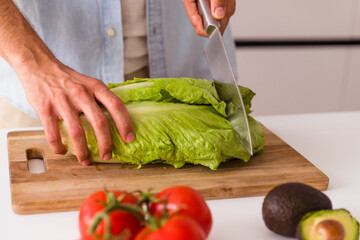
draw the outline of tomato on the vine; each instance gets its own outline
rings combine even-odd
[[[207,237],[209,235],[212,225],[212,216],[209,208],[205,201],[199,193],[192,188],[185,186],[175,186],[166,189],[161,192],[155,196],[156,199],[165,200],[166,198],[166,204],[167,212],[170,216],[175,214],[179,214],[188,216],[196,221],[203,229]],[[150,213],[154,216],[161,218],[164,212],[164,203],[165,202],[161,201],[156,203],[151,203],[150,208]]]
[[[135,240],[195,240],[206,240],[206,235],[204,231],[195,220],[190,217],[185,215],[180,214],[178,215],[173,215],[166,219],[162,219],[165,221],[157,228],[150,225],[141,230],[136,237]]]
[[[134,239],[135,235],[142,229],[141,220],[142,215],[135,216],[131,211],[123,210],[121,208],[134,207],[138,200],[134,195],[117,191],[99,191],[90,195],[81,205],[79,215],[79,227],[82,239],[90,240],[93,239],[110,239],[114,237],[121,237],[121,239]],[[96,226],[94,226],[94,221],[98,221]],[[94,233],[90,232],[93,227]],[[112,208],[112,210],[108,209]]]

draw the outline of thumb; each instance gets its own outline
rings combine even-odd
[[[219,20],[225,17],[226,13],[226,10],[227,0],[210,0],[210,2],[211,12],[214,18]]]

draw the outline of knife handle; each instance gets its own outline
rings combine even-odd
[[[197,6],[199,13],[203,20],[203,24],[206,32],[208,35],[209,36],[212,34],[215,29],[220,27],[219,21],[214,18],[211,14],[209,0],[197,0]]]

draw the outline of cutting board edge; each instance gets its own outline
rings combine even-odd
[[[49,202],[41,202],[43,201],[28,203],[30,202],[22,202],[12,198],[12,208],[15,214],[24,215],[46,213],[59,212],[78,211],[82,202],[85,200],[83,199],[60,200]],[[196,189],[203,197],[206,200],[232,199],[236,198],[253,197],[265,196],[268,192],[276,186],[281,184],[291,182],[289,181],[280,181],[279,183],[273,184],[267,184],[266,186],[262,186],[262,190],[260,191],[252,192],[250,197],[248,192],[245,194],[240,194],[239,192],[250,189],[245,189],[242,187],[237,188],[235,187],[225,188],[221,189],[220,193],[225,193],[226,197],[222,194],[209,194],[217,189],[210,191],[207,189]],[[324,191],[328,189],[329,179],[326,175],[315,179],[311,179],[299,182],[307,184],[321,191]],[[42,207],[38,206],[47,206],[48,204],[52,204],[52,208]],[[153,192],[153,194],[157,194],[159,192]],[[325,178],[327,179],[320,179]]]

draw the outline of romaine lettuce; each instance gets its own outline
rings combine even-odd
[[[240,159],[246,162],[251,158],[238,141],[226,116],[226,103],[220,100],[213,82],[204,79],[176,78],[136,79],[118,84],[109,84],[109,88],[125,103],[132,121],[136,137],[135,141],[131,143],[125,143],[121,138],[108,112],[103,110],[110,122],[113,144],[113,158],[108,161],[101,160],[99,156],[96,138],[92,127],[84,116],[80,116],[81,123],[85,131],[89,149],[93,157],[93,162],[120,163],[135,164],[139,166],[150,163],[166,163],[172,165],[176,168],[182,167],[185,163],[200,164],[216,170],[220,163],[230,159]],[[253,142],[254,153],[260,153],[264,145],[264,136],[262,127],[258,122],[249,116],[249,121]],[[251,100],[255,94],[248,88],[240,87],[246,109],[250,114]],[[74,152],[71,143],[65,124],[61,121],[60,128],[64,144],[68,147],[70,152]]]

